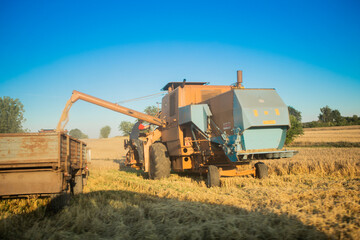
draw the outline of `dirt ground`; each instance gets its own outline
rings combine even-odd
[[[91,150],[91,159],[95,160],[104,159],[121,159],[125,158],[126,152],[124,148],[124,140],[129,138],[127,137],[114,137],[114,138],[92,139],[83,139],[81,140],[87,144],[87,148]]]

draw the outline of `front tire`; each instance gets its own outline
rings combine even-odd
[[[207,176],[207,187],[219,187],[220,185],[220,175],[219,171],[217,167],[213,165],[211,165],[208,167]]]
[[[75,175],[74,179],[73,192],[74,195],[83,193],[83,179],[82,175]]]
[[[256,178],[263,179],[267,178],[268,176],[268,169],[267,164],[266,166],[263,162],[259,162],[255,164]]]
[[[150,154],[149,159],[149,178],[152,179],[157,179],[166,178],[170,176],[171,164],[170,159],[168,155],[167,149],[165,145],[159,142],[156,142],[150,146],[150,151],[149,149]]]

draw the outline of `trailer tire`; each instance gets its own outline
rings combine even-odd
[[[73,192],[74,196],[75,194],[79,194],[83,193],[83,182],[82,175],[75,175],[74,180],[73,188]]]
[[[259,162],[255,164],[256,178],[263,179],[267,178],[268,176],[268,169],[267,165],[262,162]]]
[[[169,158],[166,146],[163,143],[157,142],[150,146],[149,163],[149,178],[152,179],[157,179],[166,178],[170,176],[171,165],[170,158]]]
[[[208,167],[207,176],[207,187],[219,187],[220,185],[220,175],[219,171],[217,167],[213,165],[211,165]]]

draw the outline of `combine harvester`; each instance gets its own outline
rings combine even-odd
[[[74,90],[72,96],[67,103],[57,127],[57,131],[61,132],[68,121],[68,113],[73,103],[80,99],[133,117],[157,126],[156,130],[150,131],[143,140],[133,139],[125,142],[125,146],[129,148],[126,161],[127,164],[137,168],[141,168],[148,172],[151,179],[158,179],[168,177],[171,170],[178,172],[188,172],[207,173],[207,187],[220,186],[220,176],[237,176],[252,175],[258,178],[265,178],[268,174],[267,166],[258,160],[289,158],[298,152],[284,149],[286,133],[290,126],[288,108],[274,89],[247,89],[242,86],[242,71],[237,71],[237,84],[233,86],[217,86],[209,85],[205,82],[170,82],[161,90],[169,92],[162,98],[162,109],[157,118]]]

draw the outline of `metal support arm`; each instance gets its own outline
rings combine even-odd
[[[118,104],[103,100],[81,92],[74,90],[70,99],[67,103],[63,111],[60,119],[57,126],[57,131],[63,131],[65,126],[68,121],[68,113],[73,103],[80,99],[87,102],[92,103],[105,108],[124,114],[132,117],[137,118],[158,126],[162,127],[166,125],[165,121],[159,118],[148,115],[131,109],[118,105]]]

